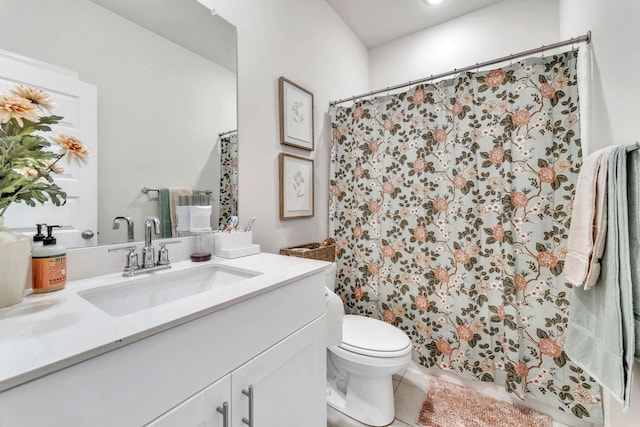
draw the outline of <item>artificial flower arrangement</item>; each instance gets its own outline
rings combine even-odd
[[[65,172],[58,162],[67,155],[67,162],[75,161],[79,164],[87,162],[89,153],[87,149],[78,138],[64,134],[54,134],[49,138],[44,134],[51,131],[50,125],[56,124],[63,118],[50,113],[54,103],[44,90],[19,83],[10,93],[0,94],[0,215],[2,217],[12,203],[25,203],[30,206],[35,206],[37,202],[43,204],[49,199],[56,207],[66,203],[66,194],[54,181],[51,175]],[[59,147],[59,152],[50,151],[51,141]]]

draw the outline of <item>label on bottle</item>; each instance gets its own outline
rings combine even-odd
[[[53,255],[55,256],[32,258],[32,285],[34,293],[48,292],[63,288],[66,283],[66,255]]]

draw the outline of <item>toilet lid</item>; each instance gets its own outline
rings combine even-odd
[[[395,357],[407,351],[412,344],[404,332],[390,324],[376,319],[357,315],[345,315],[343,319],[343,341],[339,346],[343,349],[362,354],[383,357]]]

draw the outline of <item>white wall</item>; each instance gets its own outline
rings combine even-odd
[[[370,80],[372,90],[380,89],[463,67],[559,41],[558,20],[558,0],[507,0],[414,34],[374,48],[370,50]]]
[[[560,0],[560,34],[562,38],[592,30],[591,131],[591,143],[593,150],[614,144],[630,144],[640,139],[640,129],[637,104],[640,97],[640,82],[638,78],[640,67],[640,50],[637,46],[638,34],[638,24],[640,20],[640,2],[635,0]],[[634,362],[634,380],[632,385],[631,396],[631,407],[627,414],[623,414],[620,405],[605,395],[605,410],[606,426],[621,427],[640,425],[640,363]]]
[[[255,215],[254,240],[261,245],[263,251],[277,253],[280,248],[325,239],[328,234],[328,185],[330,124],[327,115],[329,101],[365,91],[369,88],[367,50],[346,26],[325,0],[199,0],[215,9],[221,16],[237,26],[238,33],[239,173],[239,212],[242,223]],[[312,153],[279,144],[278,89],[277,80],[281,75],[312,92],[314,96],[315,149]],[[278,155],[283,152],[313,159],[315,168],[315,217],[308,219],[279,220]]]

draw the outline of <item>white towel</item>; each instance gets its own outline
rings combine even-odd
[[[170,214],[172,229],[172,237],[178,237],[177,229],[178,221],[178,217],[176,211],[176,207],[179,201],[178,197],[183,196],[192,196],[192,188],[172,187],[168,188],[169,194],[169,200]]]
[[[607,209],[606,205],[607,195],[607,161],[609,152],[614,148],[610,146],[590,154],[583,163],[577,182],[572,212],[571,226],[569,231],[567,251],[564,268],[565,278],[575,286],[584,286],[587,290],[594,285],[600,273],[600,259],[604,250],[604,245],[606,237]]]

